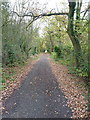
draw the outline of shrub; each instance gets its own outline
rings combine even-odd
[[[61,51],[60,47],[56,46],[55,45],[54,51],[56,52],[56,56],[59,57],[61,56]]]

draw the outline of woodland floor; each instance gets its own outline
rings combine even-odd
[[[29,65],[28,63],[24,70],[21,70],[24,72],[18,72],[17,79],[15,82],[10,83],[6,89],[2,91],[2,99],[3,107],[2,105],[3,112],[2,116],[4,117],[2,118],[72,118],[83,118],[89,116],[89,113],[86,111],[87,107],[85,106],[87,102],[88,101],[85,101],[83,95],[82,97],[82,93],[88,94],[86,93],[89,91],[86,91],[85,87],[81,85],[82,81],[76,77],[75,77],[71,75],[66,67],[66,66],[59,64],[55,63],[54,61],[50,59],[49,55],[40,55],[40,59],[38,61],[36,60]]]

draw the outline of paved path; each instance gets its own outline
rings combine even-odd
[[[32,70],[28,75],[24,81],[23,82],[20,88],[14,91],[14,92],[8,100],[4,103],[3,103],[6,108],[7,112],[3,114],[3,117],[10,118],[70,118],[71,114],[72,114],[70,109],[66,106],[66,100],[63,94],[59,88],[58,87],[57,81],[55,77],[52,73],[51,69],[48,62],[47,55],[45,55],[40,58],[40,59],[34,66]]]

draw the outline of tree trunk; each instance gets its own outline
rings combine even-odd
[[[88,92],[88,109],[90,113],[90,8],[88,11],[88,17],[89,21],[88,28],[88,89],[89,87]],[[89,3],[89,8],[90,6],[90,1]]]
[[[75,25],[74,27],[74,15],[76,4],[76,2],[69,2],[69,8],[68,21],[68,30],[67,31],[70,38],[72,42],[75,54],[75,58],[76,66],[78,69],[80,66],[80,61],[81,51],[81,47],[79,41],[79,39],[74,29]]]
[[[51,52],[55,51],[54,50],[54,44],[52,38],[52,33],[53,32],[49,31],[48,32],[50,38],[51,48]]]
[[[90,10],[89,12],[89,20],[88,33],[88,89],[89,87],[88,92],[88,97],[89,95],[88,102],[88,109],[90,113]]]
[[[50,38],[51,46],[51,52],[55,51],[54,50],[54,46],[51,35],[50,34]]]
[[[88,20],[89,18],[88,23],[89,21],[88,28],[88,78],[90,82],[90,8],[88,11]],[[90,3],[89,1],[89,5],[90,7]]]

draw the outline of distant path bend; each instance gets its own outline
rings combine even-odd
[[[6,111],[4,111],[3,116],[3,118],[70,118],[72,114],[71,110],[66,106],[66,100],[63,93],[61,91],[58,86],[58,85],[57,81],[55,77],[52,73],[51,69],[49,65],[48,58],[47,60],[48,56],[46,55],[42,55],[39,61],[36,63],[31,71],[23,82],[21,86],[21,87],[14,91],[14,93],[10,96],[9,100],[8,98],[4,104],[3,102],[3,106],[6,107]]]

